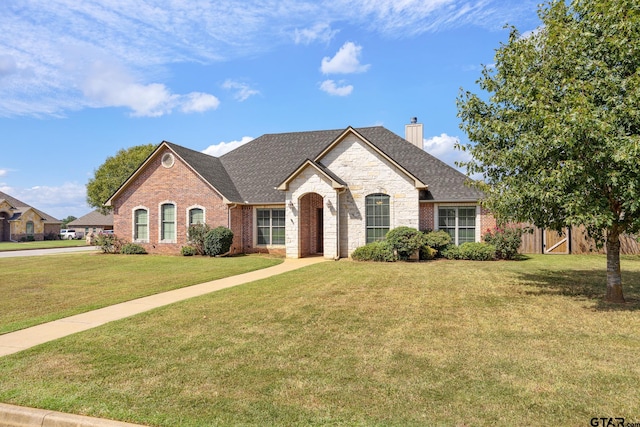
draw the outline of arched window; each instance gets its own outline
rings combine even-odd
[[[372,194],[367,196],[365,201],[366,217],[366,243],[370,243],[376,241],[384,239],[385,235],[389,231],[390,223],[390,208],[389,204],[390,198],[387,194]]]
[[[189,220],[188,226],[189,224],[189,226],[197,224],[204,224],[204,210],[201,208],[192,208],[193,209],[190,209],[188,214]]]
[[[28,221],[26,224],[26,235],[29,236],[33,236],[34,234],[34,225],[33,221]]]
[[[139,241],[148,241],[148,210],[140,208],[134,211],[134,240]]]
[[[161,206],[161,229],[160,231],[161,241],[168,242],[175,242],[176,238],[176,224],[175,205],[167,203],[162,205]]]

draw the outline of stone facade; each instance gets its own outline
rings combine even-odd
[[[330,170],[346,182],[349,188],[340,195],[340,257],[347,257],[358,247],[366,244],[366,224],[365,201],[366,196],[373,194],[385,194],[390,196],[390,229],[401,225],[418,228],[419,206],[418,200],[419,192],[415,187],[414,181],[394,165],[379,154],[370,146],[354,135],[349,135],[324,156],[320,161]]]

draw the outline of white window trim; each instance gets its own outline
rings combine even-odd
[[[367,206],[366,201],[369,196],[378,195],[383,195],[388,197],[389,207],[389,226],[387,232],[395,228],[394,213],[394,197],[383,191],[377,191],[366,194],[363,199],[364,200],[363,205],[364,219],[362,222],[364,226],[364,240],[366,245],[367,239],[367,230],[368,232],[367,219],[366,208]]]
[[[177,202],[167,200],[162,202],[158,204],[158,242],[164,244],[177,243],[177,232],[178,234],[177,225],[177,217],[178,219],[177,210]],[[162,208],[163,205],[174,205],[174,239],[162,239],[162,225],[163,221]]]
[[[270,249],[272,248],[277,249],[281,249],[286,247],[286,242],[287,236],[286,229],[287,209],[285,205],[259,205],[257,206],[253,206],[253,247]],[[280,245],[268,244],[258,244],[258,237],[257,214],[257,209],[271,209],[269,210],[278,209],[284,209],[285,213],[285,244]]]
[[[481,211],[480,206],[476,204],[454,203],[434,203],[434,230],[437,231],[439,230],[439,207],[467,208],[475,208],[476,215],[475,216],[475,242],[481,242]],[[456,211],[456,223],[455,230],[456,238],[454,243],[457,244],[458,238],[458,215]]]
[[[203,212],[203,223],[206,224],[206,209],[204,206],[198,205],[193,205],[186,208],[185,215],[186,220],[185,222],[187,231],[190,225],[190,211],[193,209],[201,209]]]
[[[132,242],[137,243],[149,243],[150,231],[150,226],[149,222],[150,216],[149,214],[150,210],[145,206],[140,205],[132,208],[131,213],[131,225],[132,223],[131,238]],[[136,239],[136,223],[135,212],[138,210],[145,210],[147,213],[147,239]]]

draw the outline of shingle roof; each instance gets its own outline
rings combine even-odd
[[[17,210],[13,212],[14,214],[10,220],[16,219],[20,217],[22,213],[31,207],[45,222],[52,223],[61,223],[61,221],[52,216],[45,213],[3,192],[0,192],[0,200],[5,200]]]
[[[97,209],[75,220],[68,223],[69,228],[70,227],[101,226],[113,226],[113,212],[106,215],[101,214]]]
[[[284,203],[285,193],[275,188],[287,179],[304,161],[311,160],[333,175],[322,163],[318,156],[348,129],[341,129],[273,134],[266,134],[218,158],[165,141],[168,146],[225,197],[230,202],[261,204]],[[422,193],[421,200],[448,201],[475,201],[483,197],[482,192],[466,184],[470,179],[460,172],[390,131],[382,126],[352,129],[394,161],[413,176],[428,186],[428,190]],[[340,176],[335,178],[341,182]]]
[[[198,173],[210,184],[215,188],[226,198],[232,202],[240,202],[242,199],[234,183],[231,179],[225,168],[222,164],[220,158],[218,158],[165,141],[166,144]]]

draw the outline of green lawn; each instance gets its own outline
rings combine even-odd
[[[86,242],[83,238],[79,240],[53,240],[45,241],[23,242],[0,242],[0,252],[5,251],[29,250],[34,249],[41,249],[62,248],[69,247],[86,246]]]
[[[282,259],[260,256],[245,256],[216,258],[202,257],[107,255],[99,253],[85,253],[50,256],[5,258],[0,260],[0,281],[2,292],[0,300],[0,334],[5,333],[79,313],[152,294],[230,276],[271,266],[280,263]]]
[[[322,263],[265,280],[213,293],[100,327],[0,359],[0,401],[15,404],[159,426],[261,425],[353,425],[400,426],[589,425],[593,417],[625,417],[627,422],[640,422],[640,257],[622,259],[627,305],[619,306],[603,303],[606,258],[599,256],[534,256],[519,262],[442,261],[419,263],[370,264],[346,261]]]

